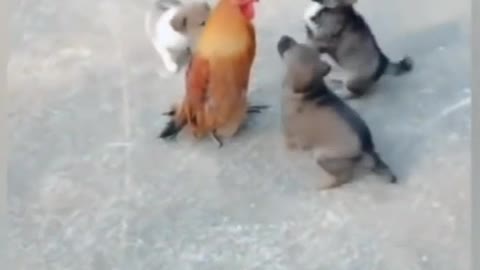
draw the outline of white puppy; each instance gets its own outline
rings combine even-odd
[[[203,28],[210,12],[210,7],[208,3],[204,2],[194,2],[186,4],[182,3],[177,0],[156,0],[153,8],[145,14],[145,30],[149,38],[162,59],[167,70],[172,73],[178,72],[181,66],[181,58],[189,55],[191,46],[194,44],[199,34]]]

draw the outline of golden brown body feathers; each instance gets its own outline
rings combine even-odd
[[[190,128],[195,136],[200,137],[213,132],[223,137],[229,137],[234,135],[246,118],[247,112],[247,91],[249,82],[250,72],[255,55],[256,47],[255,31],[252,24],[242,13],[239,8],[229,0],[221,0],[213,10],[207,22],[204,30],[193,52],[190,64],[186,74],[186,95],[181,106],[175,111],[174,120],[177,126],[184,125]]]

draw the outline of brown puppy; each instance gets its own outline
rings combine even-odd
[[[336,180],[330,187],[335,187],[350,181],[356,168],[361,167],[366,168],[374,172],[386,176],[392,184],[397,181],[396,177],[382,160],[376,152],[370,131],[366,124],[354,110],[327,88],[323,78],[330,72],[330,66],[319,59],[316,50],[306,45],[297,43],[294,39],[288,36],[284,36],[277,42],[277,49],[286,67],[286,74],[284,80],[284,90],[282,104],[282,119],[287,147],[291,149],[299,149],[312,152],[318,164]]]

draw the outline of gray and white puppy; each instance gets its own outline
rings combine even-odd
[[[317,51],[307,45],[299,43],[289,36],[282,36],[277,44],[277,50],[285,65],[286,71],[283,83],[282,112],[282,119],[287,149],[298,149],[312,153],[318,165],[322,167],[335,181],[330,187],[335,187],[350,181],[357,169],[363,168],[385,176],[393,183],[397,181],[396,177],[376,152],[370,131],[366,124],[360,116],[326,86],[324,79],[331,69],[328,64],[319,59]]]
[[[307,41],[321,53],[325,53],[333,59],[343,70],[345,74],[344,82],[348,93],[345,97],[348,98],[358,97],[364,95],[374,83],[378,81],[384,74],[400,75],[410,71],[413,67],[413,61],[410,57],[406,57],[398,62],[392,62],[382,51],[377,42],[375,37],[367,23],[361,15],[355,11],[353,5],[358,0],[312,0],[311,4],[306,10],[304,14],[304,18],[306,25]]]

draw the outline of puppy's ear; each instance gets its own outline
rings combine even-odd
[[[202,3],[205,10],[205,11],[210,12],[211,11],[211,7],[210,6],[207,2],[204,2]]]
[[[286,51],[287,51],[297,44],[297,42],[291,37],[283,34],[277,43],[277,51],[281,57],[283,57]]]
[[[183,14],[178,13],[171,19],[170,24],[175,31],[180,32],[185,32],[187,28],[187,17]]]

